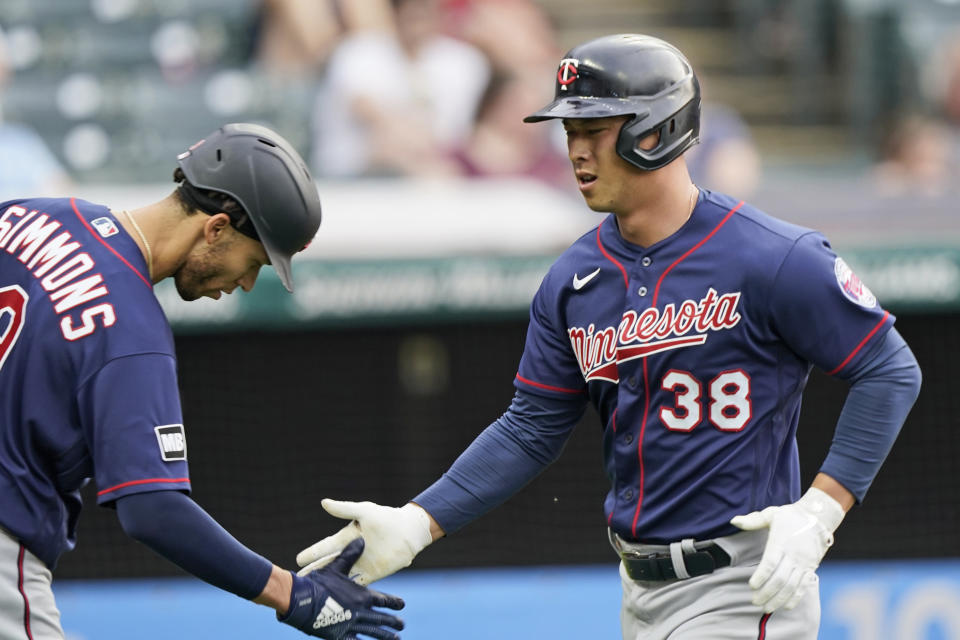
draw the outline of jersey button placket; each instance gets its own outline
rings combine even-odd
[[[648,294],[648,289],[645,285],[641,285],[636,291],[639,297],[644,297]],[[640,261],[641,267],[649,267],[652,263],[652,259],[648,256],[644,256]]]

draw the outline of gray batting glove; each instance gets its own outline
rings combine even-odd
[[[298,574],[302,576],[331,562],[354,539],[361,536],[365,542],[364,552],[349,573],[350,579],[359,584],[366,585],[390,575],[410,565],[416,555],[432,542],[429,516],[425,510],[417,505],[409,503],[400,508],[387,507],[370,502],[347,502],[325,499],[320,502],[325,511],[336,517],[352,521],[338,532],[301,551],[297,556],[297,563],[302,568]]]
[[[761,561],[748,582],[754,592],[753,603],[769,614],[782,606],[788,609],[794,608],[811,587],[818,583],[816,572],[820,562],[834,540],[833,534],[845,515],[843,508],[836,500],[821,490],[811,487],[796,503],[766,508],[760,511],[734,517],[730,523],[744,530],[758,530],[769,527],[770,532]]]

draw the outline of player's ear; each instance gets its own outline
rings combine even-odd
[[[203,228],[205,240],[208,244],[212,244],[223,237],[230,226],[230,217],[225,213],[221,212],[210,216],[206,221]]]
[[[649,134],[637,142],[637,148],[648,151],[654,148],[659,144],[660,138],[660,132],[658,130]]]

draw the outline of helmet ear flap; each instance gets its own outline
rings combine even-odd
[[[655,124],[644,122],[646,113],[643,117],[635,118],[626,122],[622,127],[616,143],[616,150],[619,156],[628,162],[644,170],[652,170],[664,165],[657,163],[657,155],[663,144],[663,137],[662,132],[657,144],[653,149],[643,150],[639,148],[639,142],[650,134],[659,131]]]
[[[681,110],[662,122],[658,126],[643,122],[647,114],[643,114],[643,118],[636,118],[624,124],[618,137],[616,148],[618,155],[628,162],[644,170],[655,170],[667,165],[699,141],[699,123],[700,101],[697,99],[684,106]],[[641,140],[654,132],[658,132],[660,137],[656,146],[648,150],[640,149],[638,145]]]

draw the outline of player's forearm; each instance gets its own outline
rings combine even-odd
[[[272,563],[242,545],[191,499],[178,491],[158,491],[126,496],[117,500],[117,514],[126,533],[185,570],[210,584],[250,600],[262,595],[275,570]],[[272,591],[273,599],[281,596]]]
[[[856,500],[855,496],[840,483],[829,475],[821,472],[817,474],[811,486],[824,492],[840,504],[844,512],[848,511],[855,504]]]
[[[884,341],[856,375],[840,416],[831,448],[820,471],[840,484],[861,502],[891,448],[909,411],[918,395],[921,381],[920,369],[912,353],[895,329],[891,329]]]
[[[510,408],[501,418],[484,430],[454,463],[447,473],[412,501],[427,511],[436,527],[430,526],[434,537],[455,531],[501,504],[533,479],[558,457],[566,441],[583,412],[582,402],[570,403],[518,391]]]
[[[270,576],[260,595],[252,600],[256,603],[271,607],[282,614],[286,612],[290,606],[290,602],[292,586],[292,576],[290,572],[275,565],[273,565]]]
[[[415,506],[425,511],[429,522],[429,526],[431,537],[431,541],[433,542],[446,535],[446,533],[441,526],[426,509],[414,502],[410,502]]]
[[[430,530],[433,542],[446,534],[440,525],[428,514],[430,521]]]

